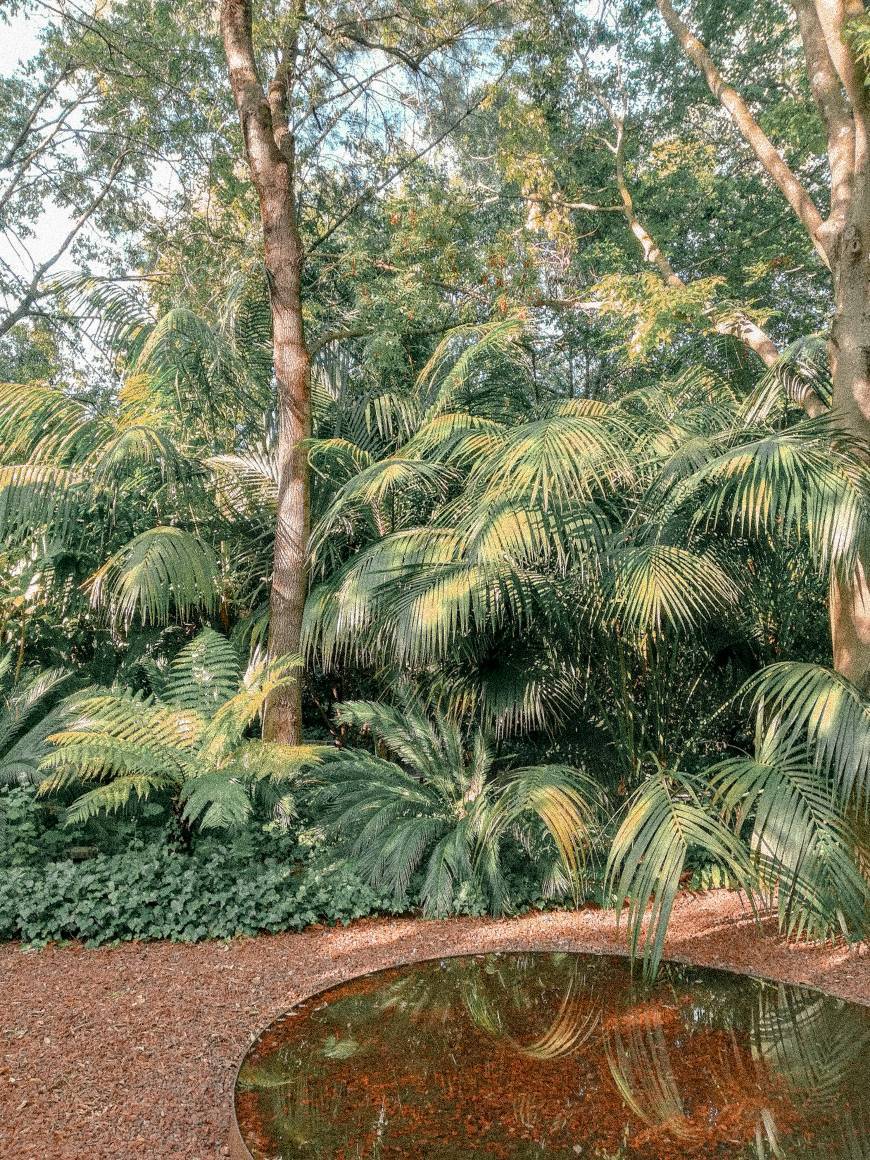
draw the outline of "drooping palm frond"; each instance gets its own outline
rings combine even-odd
[[[56,281],[56,285],[66,306],[108,350],[125,353],[133,357],[153,324],[153,316],[149,313],[145,296],[133,285],[110,278],[75,273],[61,276]]]
[[[627,922],[632,955],[642,954],[645,975],[655,975],[661,960],[669,919],[690,848],[703,850],[713,861],[725,866],[736,882],[750,889],[753,881],[743,846],[700,796],[697,785],[685,773],[659,768],[641,786],[629,803],[625,816],[612,842],[606,872],[606,888],[614,893],[614,904],[618,913],[628,904]]]
[[[180,528],[158,526],[141,533],[111,556],[87,582],[93,603],[108,610],[119,623],[129,625],[137,614],[144,623],[167,624],[173,612],[184,619],[195,611],[210,612],[215,606],[219,589],[219,566],[213,551],[195,535]]]
[[[741,418],[745,424],[750,425],[781,417],[788,405],[817,412],[831,404],[831,376],[826,337],[821,335],[802,336],[787,346],[776,363],[768,369],[742,405]]]
[[[870,529],[870,474],[859,451],[824,418],[805,422],[725,451],[675,489],[674,503],[684,503],[702,493],[693,520],[694,524],[724,522],[730,530],[748,536],[805,537],[820,567],[850,568]]]
[[[51,465],[23,464],[0,467],[0,538],[8,545],[28,544],[36,531],[43,531],[51,541],[63,542],[77,529],[78,518],[90,505],[91,491],[88,481],[80,471]]]
[[[4,463],[26,462],[32,466],[38,464],[68,466],[97,444],[107,429],[105,422],[86,406],[61,390],[40,384],[17,384],[0,384],[0,456]]]
[[[775,724],[766,729],[760,720],[754,756],[730,758],[710,770],[718,800],[739,831],[749,818],[752,822],[751,850],[760,879],[775,896],[781,929],[787,935],[827,938],[840,933],[850,938],[863,937],[870,911],[870,885],[859,868],[868,858],[828,784],[813,763],[802,740],[781,733]]]
[[[870,810],[870,703],[852,683],[835,672],[818,665],[795,662],[781,662],[764,668],[749,680],[744,688],[760,717],[771,723],[779,738],[801,739],[821,776],[831,780],[836,798],[843,809]]]
[[[579,407],[576,400],[558,406],[550,416],[508,429],[502,436],[499,446],[480,462],[469,480],[469,490],[490,501],[507,498],[548,509],[563,510],[604,495],[615,481],[630,476],[631,466],[620,432],[620,422],[603,403]]]
[[[576,768],[563,765],[548,764],[538,766],[512,769],[498,780],[498,798],[489,813],[479,838],[479,856],[486,857],[486,847],[498,841],[501,832],[532,815],[539,819],[552,840],[576,903],[580,900],[581,873],[589,851],[594,844],[601,794],[595,783]]]
[[[529,324],[518,313],[486,324],[457,327],[448,332],[438,345],[418,376],[416,389],[424,407],[422,422],[428,422],[441,413],[456,409],[456,404],[461,394],[466,391],[475,371],[495,356],[517,363],[524,361],[524,352],[518,342]]]
[[[607,576],[605,580],[618,617],[630,631],[660,633],[665,630],[691,632],[710,620],[735,614],[739,592],[735,582],[713,555],[697,553],[674,545],[660,544],[628,544],[611,551],[606,564]]]

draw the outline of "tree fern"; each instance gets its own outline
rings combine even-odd
[[[243,676],[232,644],[208,628],[177,654],[158,696],[113,689],[77,700],[64,729],[48,738],[53,748],[42,763],[40,793],[49,794],[92,785],[74,800],[66,815],[70,824],[85,821],[97,814],[131,808],[155,795],[171,803],[186,823],[204,828],[241,826],[249,820],[257,795],[274,804],[299,780],[303,771],[332,755],[333,749],[317,746],[252,745],[245,733],[258,717],[266,698],[288,678],[299,661],[287,657],[278,665],[253,667]]]

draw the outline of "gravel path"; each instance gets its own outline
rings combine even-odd
[[[587,910],[529,915],[509,920],[364,920],[349,927],[202,944],[132,943],[110,949],[86,950],[77,945],[24,953],[17,945],[0,945],[0,1157],[40,1160],[204,1160],[226,1154],[230,1090],[235,1068],[254,1034],[294,1002],[322,988],[367,971],[415,959],[510,948],[624,950],[612,913]],[[716,891],[679,898],[671,925],[667,956],[703,965],[729,967],[786,981],[808,983],[848,999],[870,1003],[870,955],[854,949],[784,945],[768,931],[760,932],[734,893]]]

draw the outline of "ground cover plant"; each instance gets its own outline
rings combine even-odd
[[[124,0],[89,14],[27,0],[5,16],[33,50],[0,74],[0,746],[0,937],[32,940],[220,937],[410,909],[438,916],[596,902],[624,912],[631,951],[655,972],[677,891],[690,884],[740,885],[791,937],[863,939],[870,914],[870,514],[867,260],[870,249],[870,27],[863,3],[605,3],[278,3]],[[69,224],[53,245],[42,218],[49,209]]]

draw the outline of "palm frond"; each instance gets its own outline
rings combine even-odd
[[[781,929],[787,934],[824,938],[839,934],[858,939],[865,933],[870,903],[870,884],[862,874],[859,863],[867,857],[826,783],[814,766],[802,742],[781,735],[775,725],[757,739],[755,756],[728,759],[710,770],[718,799],[739,830],[751,816],[753,857],[762,881],[775,893]]]
[[[606,889],[613,892],[617,914],[627,903],[629,940],[632,956],[642,953],[645,975],[655,975],[661,960],[669,919],[690,849],[701,849],[714,861],[726,867],[736,881],[748,887],[752,884],[748,864],[742,845],[705,802],[700,799],[696,787],[684,773],[660,769],[648,778],[632,798],[610,849],[606,874]]]
[[[798,662],[781,662],[764,668],[748,681],[742,692],[751,697],[756,710],[765,720],[773,722],[778,735],[783,738],[802,739],[821,775],[832,780],[837,800],[844,811],[854,807],[867,813],[870,808],[870,704],[853,684],[837,673],[818,665]]]
[[[213,551],[195,535],[176,527],[158,526],[141,533],[111,556],[89,579],[88,586],[94,605],[108,609],[114,620],[129,626],[137,614],[143,623],[164,624],[169,622],[173,612],[184,619],[196,611],[210,612],[216,606],[219,584],[219,567]]]

